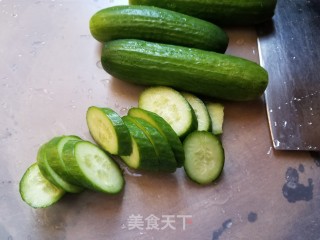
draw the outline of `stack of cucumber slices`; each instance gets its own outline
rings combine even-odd
[[[224,150],[218,135],[222,135],[223,113],[223,105],[216,103],[205,103],[199,98],[192,94],[184,92],[180,92],[168,87],[159,86],[147,88],[140,96],[138,107],[130,108],[127,115],[122,117],[110,108],[92,106],[88,108],[86,116],[87,125],[95,144],[72,135],[55,137],[40,146],[37,156],[37,161],[27,169],[20,182],[20,193],[22,198],[26,203],[35,208],[47,207],[55,203],[66,193],[79,193],[86,189],[111,194],[119,193],[123,189],[125,182],[121,169],[113,156],[118,156],[129,168],[142,171],[174,173],[178,167],[184,167],[187,176],[196,183],[207,184],[217,179],[223,170],[224,162]]]
[[[205,104],[202,100],[190,93],[182,93],[168,87],[160,86],[147,88],[140,96],[138,107],[131,108],[126,116],[120,117],[116,112],[109,108],[90,107],[87,112],[87,123],[90,132],[94,140],[106,151],[112,154],[118,155],[126,165],[133,169],[150,171],[175,172],[178,167],[184,167],[187,174],[192,180],[200,184],[206,184],[215,180],[220,174],[223,168],[224,162],[224,151],[220,140],[217,135],[222,134],[223,112],[223,105],[212,103]]]
[[[53,138],[39,147],[37,157],[37,162],[32,164],[26,171],[20,182],[19,188],[22,199],[28,204],[35,208],[47,207],[58,201],[66,192],[73,193],[78,193],[86,189],[112,194],[120,192],[124,185],[124,179],[121,170],[110,156],[91,142],[85,141],[76,136],[61,136]]]

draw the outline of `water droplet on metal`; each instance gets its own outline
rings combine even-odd
[[[287,125],[287,121],[284,121],[283,123],[283,127],[286,127]]]
[[[280,145],[280,141],[278,140],[274,140],[274,145],[275,147],[279,147]]]

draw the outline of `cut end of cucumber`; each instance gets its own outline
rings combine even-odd
[[[57,187],[46,179],[42,174],[37,164],[35,163],[30,166],[26,171],[21,180],[19,185],[19,189],[22,199],[29,205],[34,208],[42,208],[47,207],[55,203],[63,196],[65,192],[61,189]]]
[[[212,182],[217,179],[220,175],[223,169],[224,163],[224,150],[221,143],[217,137],[210,132],[202,131],[196,131],[187,136],[184,142],[184,148],[186,155],[184,166],[187,175],[194,181],[200,184],[208,184]]]
[[[128,156],[120,156],[121,158],[130,168],[135,169],[139,169],[140,165],[140,155],[137,143],[136,142],[133,137],[132,139],[132,153]]]
[[[211,129],[211,120],[207,109],[203,101],[199,98],[191,93],[183,92],[182,94],[189,103],[193,109],[195,113],[197,119],[198,125],[197,130],[200,131],[210,131]]]
[[[129,155],[131,152],[131,138],[128,130],[123,122],[121,118],[117,113],[112,110],[108,108],[100,108],[92,106],[88,109],[87,114],[87,124],[90,132],[93,138],[103,149],[112,154],[119,155]]]
[[[224,106],[220,103],[207,103],[206,107],[207,107],[210,117],[212,125],[212,133],[216,135],[219,135],[223,133],[224,112]]]
[[[188,133],[192,131],[197,124],[195,124],[196,118],[193,117],[193,113],[191,107],[184,97],[177,91],[169,87],[158,86],[156,87],[151,87],[147,89],[140,95],[139,102],[139,107],[141,108],[155,113],[162,117],[166,122],[168,122],[179,137],[183,137]]]

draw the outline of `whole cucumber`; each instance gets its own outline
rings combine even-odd
[[[224,25],[249,25],[261,23],[272,18],[276,6],[277,0],[129,0],[129,3],[133,5],[148,5],[168,9],[186,14],[211,21],[217,24]]]
[[[155,7],[145,6],[118,6],[106,8],[95,13],[90,20],[90,30],[93,37],[100,42],[104,42],[119,39],[138,39],[184,46],[191,47],[219,52],[225,52],[229,40],[227,34],[219,27],[209,22],[183,14],[168,10]]]
[[[119,79],[137,84],[146,85],[162,85],[203,95],[222,99],[242,101],[255,99],[261,96],[266,88],[268,83],[268,75],[265,69],[254,62],[237,57],[198,49],[166,44],[155,43],[139,40],[116,40],[105,43],[102,51],[101,60],[103,68],[110,74]]]

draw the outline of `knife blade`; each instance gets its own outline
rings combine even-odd
[[[317,0],[278,0],[273,20],[257,27],[260,64],[269,72],[269,84],[265,92],[265,99],[273,146],[276,150],[297,150],[320,151],[320,2]]]

